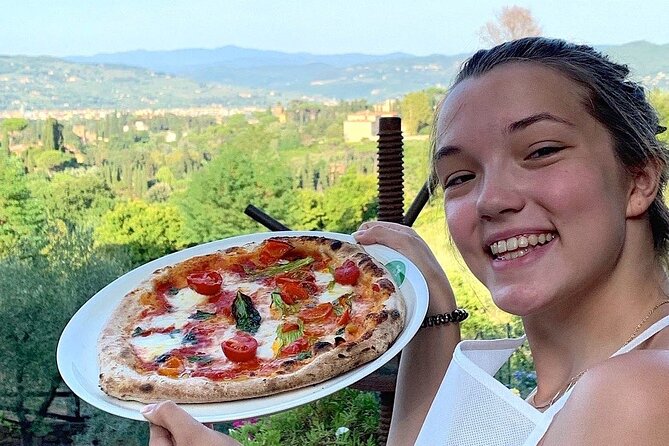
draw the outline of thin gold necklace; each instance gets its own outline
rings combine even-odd
[[[536,392],[532,395],[531,404],[535,409],[540,410],[546,409],[552,406],[558,399],[569,391],[576,383],[589,369],[587,368],[570,378],[565,387],[561,389],[546,403],[542,405],[537,405],[535,400]],[[663,305],[669,303],[669,300],[664,300],[654,306],[636,327],[629,337],[621,347],[622,348],[627,345],[638,335],[639,331],[657,309]]]

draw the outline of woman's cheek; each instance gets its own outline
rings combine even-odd
[[[477,219],[475,206],[469,204],[462,200],[445,201],[445,209],[446,219],[450,236],[458,249],[466,261],[468,253],[473,249],[471,245],[479,247],[480,243],[477,237],[476,226]]]

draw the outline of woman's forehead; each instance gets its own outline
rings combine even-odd
[[[437,128],[437,139],[455,131],[501,131],[512,123],[532,115],[546,113],[560,117],[567,121],[576,121],[590,116],[584,105],[585,89],[566,76],[553,69],[534,63],[509,63],[495,68],[483,75],[467,78],[459,83],[451,90],[438,111]]]

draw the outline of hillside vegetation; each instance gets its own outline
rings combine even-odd
[[[443,88],[449,85],[457,69],[467,55],[441,55],[417,56],[401,53],[382,55],[351,54],[325,55],[254,50],[229,46],[216,49],[192,49],[169,51],[141,51],[59,59],[47,57],[0,56],[0,110],[73,109],[89,108],[128,109],[165,108],[219,105],[228,107],[255,106],[263,107],[305,98],[321,101],[364,99],[376,102],[391,98],[400,98],[410,92],[434,87]],[[669,45],[658,45],[643,41],[600,48],[617,61],[629,64],[635,76],[650,89],[667,89],[669,85]]]

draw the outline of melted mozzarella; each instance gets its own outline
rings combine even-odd
[[[316,284],[325,289],[319,296],[315,296],[319,303],[331,302],[341,296],[353,291],[355,287],[348,285],[342,285],[334,282],[334,286],[330,285],[334,280],[333,274],[320,272],[315,272],[316,280]],[[327,289],[329,285],[332,289]]]
[[[155,316],[146,321],[141,324],[143,329],[152,328],[165,328],[173,325],[177,329],[182,327],[188,323],[189,316],[195,313],[197,307],[202,305],[207,302],[208,297],[197,293],[190,288],[183,288],[176,294],[172,296],[168,295],[166,297],[167,302],[170,304],[171,308],[170,312]]]
[[[274,351],[272,350],[272,346],[276,338],[276,333],[277,327],[282,323],[279,321],[265,319],[259,328],[258,332],[254,336],[258,343],[257,357],[261,359],[274,359]]]
[[[155,333],[148,336],[139,336],[131,338],[131,342],[138,356],[145,362],[150,362],[159,356],[168,352],[173,349],[181,346],[181,342],[183,337],[181,333],[176,333],[172,334],[168,333]]]

